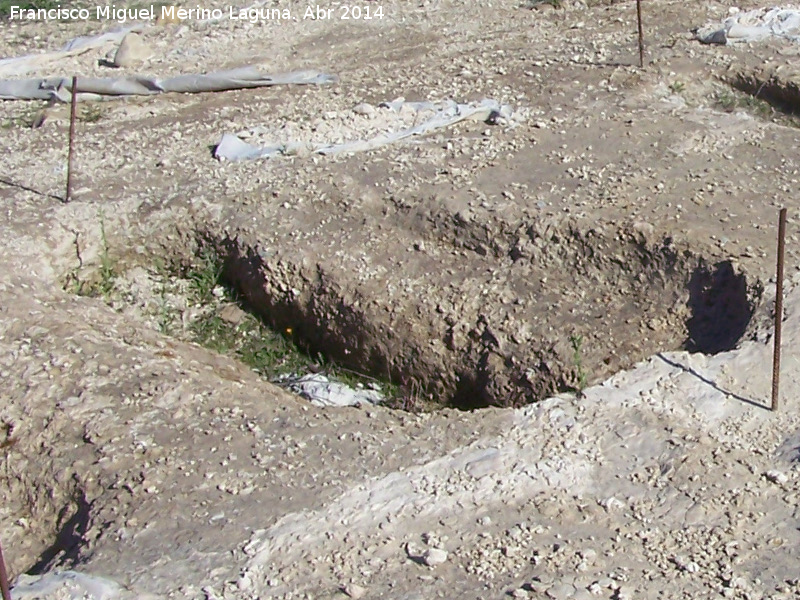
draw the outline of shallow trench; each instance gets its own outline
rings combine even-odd
[[[365,285],[340,265],[262,256],[251,247],[229,238],[211,240],[224,259],[224,275],[252,309],[278,330],[291,329],[297,344],[353,370],[399,384],[405,393],[425,393],[436,403],[468,409],[494,405],[505,406],[526,404],[562,391],[576,390],[660,351],[682,349],[712,354],[731,349],[745,336],[763,289],[760,282],[750,282],[729,261],[711,262],[668,239],[654,240],[639,232],[529,226],[500,252],[474,253],[457,265],[443,263],[434,285],[422,275],[407,285],[410,292],[400,296],[387,293],[393,282],[388,278]],[[408,272],[425,271],[409,267]]]
[[[771,71],[768,66],[757,70],[747,70],[739,72],[728,78],[728,83],[735,89],[745,93],[756,99],[764,101],[782,114],[794,117],[800,116],[800,73],[793,71],[786,73]]]

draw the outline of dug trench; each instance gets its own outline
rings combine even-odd
[[[800,126],[800,72],[789,66],[758,65],[757,67],[746,67],[735,70],[722,78],[731,88],[745,94],[745,101],[734,101],[734,108],[743,108],[763,118],[794,127]],[[754,110],[760,101],[762,105],[759,110]]]
[[[764,293],[761,281],[751,281],[729,260],[709,258],[670,238],[657,238],[646,228],[579,227],[574,222],[525,225],[506,235],[483,241],[480,232],[438,230],[436,240],[416,243],[403,259],[403,269],[379,269],[359,277],[339,263],[321,260],[315,263],[289,254],[274,254],[230,236],[205,238],[224,260],[223,276],[248,306],[277,331],[291,331],[296,344],[352,370],[400,385],[401,391],[425,394],[434,404],[466,409],[527,404],[562,391],[577,391],[659,351],[683,349],[710,354],[732,349],[753,329],[753,316]],[[443,254],[460,256],[460,260],[442,260]]]

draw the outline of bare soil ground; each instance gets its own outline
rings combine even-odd
[[[778,206],[795,211],[800,133],[791,116],[737,89],[765,88],[785,106],[793,101],[795,46],[785,41],[746,46],[703,46],[692,38],[691,29],[726,16],[733,2],[646,2],[647,69],[637,68],[635,5],[629,2],[543,3],[449,1],[379,2],[385,18],[366,21],[304,20],[305,2],[276,2],[298,17],[291,21],[148,24],[142,35],[155,57],[129,71],[100,66],[113,45],[43,67],[27,76],[197,73],[256,63],[272,73],[311,68],[339,76],[338,83],[88,102],[78,124],[75,199],[63,204],[67,124],[64,108],[14,101],[0,105],[4,157],[0,185],[4,268],[0,274],[0,356],[2,443],[0,535],[12,575],[69,569],[117,583],[110,597],[239,598],[432,597],[667,598],[786,598],[798,596],[797,393],[800,296],[791,291],[786,306],[783,411],[768,413],[775,228]],[[264,381],[239,362],[160,332],[151,314],[78,295],[76,282],[97,281],[108,258],[127,290],[168,264],[192,261],[202,247],[214,247],[224,261],[224,277],[269,324],[346,367],[402,384],[444,409],[418,415],[378,406],[320,410]],[[344,156],[297,155],[235,163],[216,161],[211,152],[224,133],[251,132],[250,139],[331,134],[331,123],[359,124],[352,108],[402,98],[409,100],[496,100],[512,107],[516,117],[493,124],[468,122],[373,151]],[[6,57],[51,50],[74,37],[108,30],[110,22],[20,23],[0,22],[0,54]],[[786,281],[799,282],[798,237],[790,218]],[[42,597],[23,576],[14,597]],[[72,581],[43,595],[67,599]],[[24,126],[45,109],[42,127]]]

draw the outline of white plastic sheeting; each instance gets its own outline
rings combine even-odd
[[[288,84],[323,84],[335,82],[336,76],[310,70],[279,74],[264,74],[254,65],[207,74],[188,74],[167,78],[139,75],[110,78],[78,77],[77,92],[83,99],[107,96],[148,95],[172,92],[193,93],[210,92]],[[58,51],[0,59],[0,77],[19,77],[36,70],[56,65],[63,60],[109,44],[120,44],[128,33],[143,30],[143,25],[134,25],[98,35],[75,38]],[[68,102],[71,96],[72,77],[44,77],[24,79],[0,79],[0,100],[39,100]]]
[[[143,30],[141,24],[124,28],[93,36],[84,36],[76,38],[67,43],[61,50],[45,53],[0,59],[0,76],[5,77],[21,76],[43,67],[56,63],[64,59],[79,55],[110,43],[120,43],[129,32]]]
[[[800,42],[800,9],[789,7],[771,7],[736,13],[719,23],[703,26],[696,31],[696,37],[702,42],[710,44],[729,44],[745,42],[756,42],[771,38],[780,38],[789,40],[793,42]]]
[[[302,71],[273,75],[263,74],[254,65],[208,74],[189,74],[163,79],[153,77],[137,76],[114,78],[100,78],[78,77],[77,90],[79,94],[88,94],[93,97],[106,96],[149,95],[171,92],[193,93],[210,92],[288,84],[324,84],[336,81],[335,76],[315,71]],[[16,80],[0,80],[0,99],[51,100],[68,102],[71,94],[71,78],[55,77],[47,78]]]
[[[379,403],[385,399],[384,395],[376,389],[355,389],[339,382],[333,381],[321,374],[307,374],[289,383],[287,387],[294,392],[310,400],[313,405],[320,406],[353,406]]]
[[[467,119],[485,121],[495,118],[510,118],[512,111],[510,107],[488,98],[476,104],[461,104],[450,100],[441,103],[396,101],[381,104],[380,108],[387,108],[395,112],[411,109],[418,112],[434,110],[433,115],[422,123],[415,126],[364,139],[335,144],[325,143],[318,144],[310,148],[310,152],[324,155],[361,152],[384,146],[412,136],[422,135]],[[246,143],[237,135],[225,133],[215,150],[213,155],[219,159],[237,161],[296,154],[298,148],[307,148],[308,144],[298,141],[257,146]]]

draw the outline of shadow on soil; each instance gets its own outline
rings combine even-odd
[[[58,520],[62,522],[71,509],[75,509],[74,514],[65,521],[61,527],[53,544],[43,552],[38,561],[27,571],[27,575],[37,575],[45,573],[57,566],[68,564],[76,560],[86,532],[89,525],[91,504],[87,500],[84,494],[81,490],[74,498],[74,504],[69,504],[61,510]]]
[[[715,264],[712,270],[701,266],[693,272],[688,284],[689,298],[688,305],[692,315],[687,322],[688,336],[684,347],[691,352],[700,352],[711,355],[734,349],[744,335],[753,315],[754,306],[750,297],[745,275],[736,273],[730,260]]]
[[[721,387],[715,382],[692,368],[666,357],[662,352],[656,355],[663,361],[671,366],[678,368],[692,375],[721,393],[741,402],[759,408],[769,410],[771,407],[757,401],[729,391]]]

